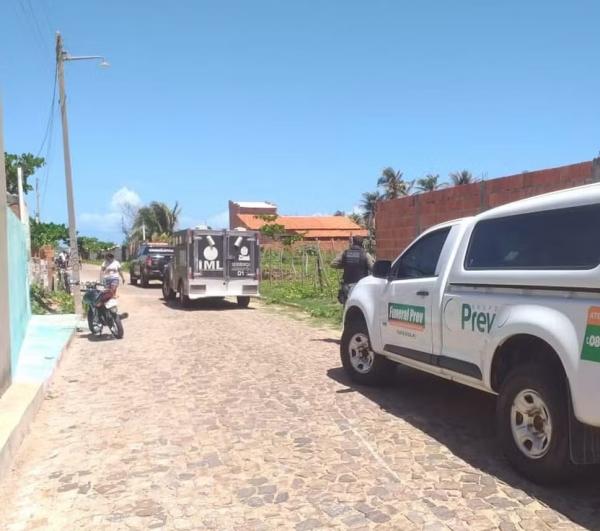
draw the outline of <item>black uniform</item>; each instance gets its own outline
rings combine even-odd
[[[354,284],[369,274],[369,263],[366,252],[362,246],[357,245],[353,245],[343,253],[341,264],[343,268],[343,284]]]

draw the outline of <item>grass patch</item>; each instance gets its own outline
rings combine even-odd
[[[30,293],[32,314],[36,315],[57,314],[62,314],[75,313],[73,296],[63,291],[49,291],[34,283],[30,289]]]
[[[342,307],[337,300],[337,291],[333,294],[331,289],[327,289],[322,291],[313,285],[308,284],[297,281],[287,281],[266,281],[261,284],[260,292],[267,304],[282,304],[296,308],[301,311],[306,313],[312,317],[336,326],[340,326],[342,315]]]

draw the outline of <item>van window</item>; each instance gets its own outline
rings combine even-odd
[[[600,265],[600,205],[586,205],[582,206],[537,212],[480,221],[474,228],[465,260],[465,270],[485,269],[591,269]]]
[[[417,240],[397,261],[394,265],[392,271],[392,278],[395,280],[413,278],[417,278],[434,277],[437,265],[443,247],[450,230],[450,226],[430,233]]]

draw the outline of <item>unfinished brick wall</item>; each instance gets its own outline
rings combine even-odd
[[[488,209],[520,199],[558,190],[581,185],[600,180],[600,158],[594,160],[561,167],[523,173],[467,185],[463,185],[378,203],[376,215],[376,227],[377,259],[393,259],[419,234],[432,225],[453,219],[474,215]]]

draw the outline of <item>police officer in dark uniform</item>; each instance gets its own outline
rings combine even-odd
[[[361,279],[370,274],[375,260],[363,247],[363,237],[357,236],[352,236],[350,247],[341,253],[332,261],[331,266],[338,269],[343,269],[343,274],[341,288],[338,294],[338,300],[341,304],[345,304],[349,293],[352,287]]]

